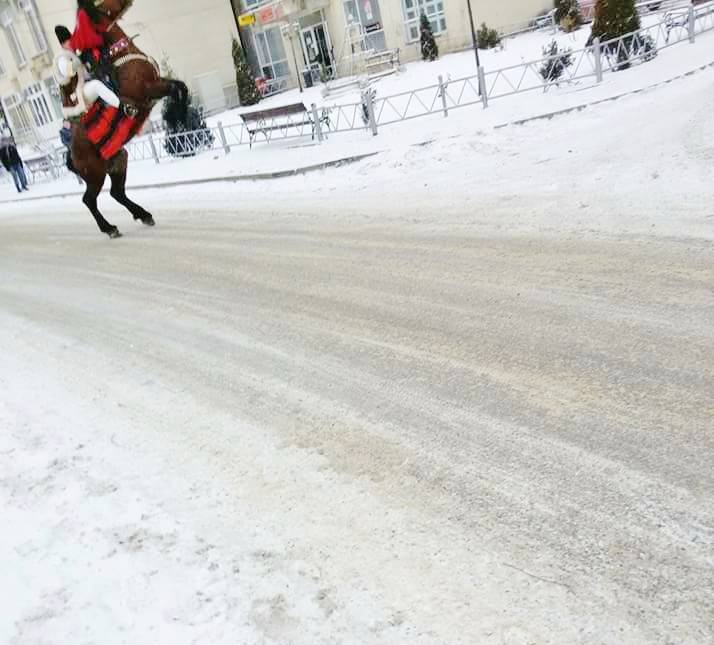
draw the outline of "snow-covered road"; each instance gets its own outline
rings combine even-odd
[[[259,644],[704,644],[714,639],[714,469],[714,265],[711,172],[712,74],[565,119],[393,151],[377,160],[315,176],[214,190],[137,194],[157,215],[157,229],[140,229],[105,204],[126,238],[107,241],[73,200],[19,205],[0,214],[0,471],[2,603],[0,642],[14,645],[74,643]]]

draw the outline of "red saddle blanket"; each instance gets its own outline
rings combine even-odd
[[[129,117],[120,110],[97,101],[81,119],[81,123],[85,129],[88,138],[97,148],[102,158],[108,160],[115,156],[122,148],[130,140],[137,134],[145,122],[145,118],[141,119]]]

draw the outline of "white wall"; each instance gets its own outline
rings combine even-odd
[[[196,77],[216,71],[223,86],[236,82],[231,53],[231,38],[238,33],[229,0],[137,0],[120,23],[125,32],[130,36],[138,35],[137,46],[160,63],[166,56],[176,77],[185,81],[193,91],[197,89]],[[40,12],[49,31],[53,32],[55,23],[65,24],[71,31],[74,27],[76,2],[72,0],[39,0]]]
[[[545,11],[552,9],[553,5],[552,0],[471,0],[476,28],[484,21],[489,27],[498,28],[527,21]],[[402,60],[409,61],[420,57],[419,43],[407,43],[402,0],[380,0],[380,9],[388,47],[401,49]],[[442,53],[463,49],[471,45],[471,34],[466,0],[443,0],[448,31],[438,37],[438,43]],[[345,25],[345,17],[342,0],[333,0],[325,11],[336,54],[338,56],[342,43]]]

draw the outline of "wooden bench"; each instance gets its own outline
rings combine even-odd
[[[273,131],[287,130],[293,128],[301,128],[309,124],[313,141],[317,125],[314,121],[312,112],[302,102],[294,104],[244,113],[240,115],[249,134],[251,148],[254,141],[261,132],[267,141],[271,140],[267,133]],[[324,109],[318,118],[320,123],[329,126],[329,115]]]

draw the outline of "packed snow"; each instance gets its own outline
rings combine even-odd
[[[700,645],[714,641],[713,474],[714,313],[712,307],[714,216],[711,172],[714,156],[714,68],[562,118],[494,129],[509,109],[466,110],[384,130],[374,139],[362,133],[333,137],[323,146],[277,149],[271,145],[171,164],[133,166],[132,182],[143,183],[249,164],[273,169],[334,148],[382,152],[358,163],[287,179],[136,191],[132,196],[155,213],[157,228],[143,229],[105,195],[100,206],[126,236],[113,242],[100,235],[78,198],[3,203],[0,209],[0,428],[1,569],[3,577],[0,642],[10,645],[157,643],[174,645],[465,644]],[[684,51],[680,71],[704,62],[705,40],[669,50],[672,61]],[[656,66],[643,65],[592,96],[629,86]]]

